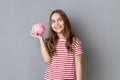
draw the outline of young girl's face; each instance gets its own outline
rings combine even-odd
[[[64,21],[60,15],[59,13],[54,13],[51,18],[51,24],[52,30],[56,32],[57,33],[62,33],[62,32],[64,29]]]

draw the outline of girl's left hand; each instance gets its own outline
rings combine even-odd
[[[40,39],[43,37],[41,36],[36,34],[35,32],[31,31],[30,30],[30,35],[33,37]]]

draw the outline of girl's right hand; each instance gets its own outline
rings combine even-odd
[[[33,37],[40,39],[43,37],[38,35],[34,32],[32,31],[31,31],[30,30],[30,35]]]

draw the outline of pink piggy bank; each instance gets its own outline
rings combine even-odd
[[[33,33],[34,31],[37,35],[42,36],[45,30],[45,25],[39,22],[39,23],[33,25],[32,30]]]

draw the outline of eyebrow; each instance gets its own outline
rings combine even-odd
[[[57,19],[62,19],[62,17],[58,17]],[[54,19],[49,20],[52,21],[54,21]]]

